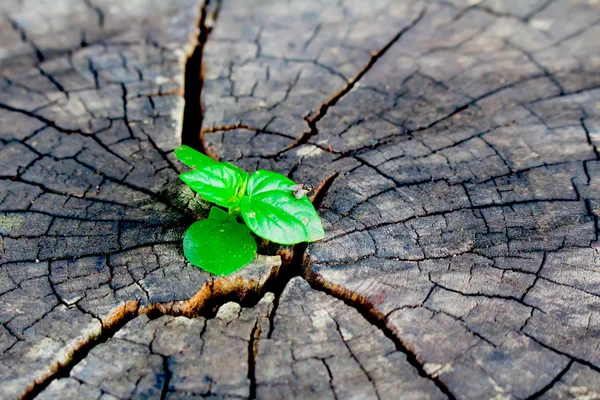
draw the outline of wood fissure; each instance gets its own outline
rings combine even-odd
[[[598,77],[598,3],[548,0],[470,4],[442,1],[354,2],[212,0],[146,1],[93,0],[38,3],[34,9],[16,0],[1,4],[0,69],[0,356],[1,398],[97,398],[106,393],[121,398],[157,398],[183,395],[270,399],[312,394],[317,398],[528,398],[558,398],[574,394],[586,398],[600,392],[598,258],[600,88]],[[261,257],[234,277],[217,279],[185,262],[180,237],[191,222],[208,214],[209,205],[179,181],[175,149],[183,143],[249,171],[270,169],[317,188],[312,198],[325,227],[325,240],[286,248],[259,242]],[[188,367],[200,359],[201,369]]]
[[[146,315],[153,319],[163,316],[181,316],[192,318],[203,316],[208,319],[214,318],[216,310],[222,305],[230,301],[234,301],[246,307],[253,307],[264,295],[273,284],[269,283],[260,288],[258,281],[249,281],[241,277],[234,277],[214,280],[205,285],[189,300],[166,303],[159,303],[147,305],[142,305],[138,302],[132,301],[126,303],[115,310],[106,318],[102,320],[102,326],[99,331],[91,334],[72,349],[65,364],[57,363],[51,368],[52,372],[33,384],[19,399],[25,400],[34,399],[55,380],[68,377],[73,367],[86,358],[91,350],[112,338],[126,324],[139,316]],[[278,272],[276,268],[267,279],[267,283],[277,279]]]
[[[351,79],[347,82],[346,86],[339,91],[318,108],[317,112],[310,112],[306,115],[305,119],[309,126],[309,130],[301,135],[299,139],[273,156],[274,158],[278,158],[284,153],[309,142],[310,139],[318,134],[317,123],[326,116],[328,109],[334,106],[349,92],[354,88],[361,79],[390,48],[406,33],[420,22],[425,15],[427,8],[425,5],[416,18],[405,27],[404,27],[383,47],[378,51],[373,54],[365,66]]]
[[[202,89],[203,85],[202,68],[202,55],[204,46],[208,38],[209,32],[207,25],[206,27],[207,8],[210,3],[208,2],[202,6],[198,26],[199,32],[196,45],[191,55],[186,62],[185,73],[184,95],[185,103],[181,138],[182,144],[187,145],[200,151],[206,154],[201,136],[202,118]]]
[[[308,268],[303,275],[305,280],[315,289],[341,300],[346,304],[355,309],[371,324],[378,329],[383,332],[386,337],[392,340],[397,350],[405,354],[407,360],[418,372],[421,377],[431,380],[440,391],[449,399],[455,399],[455,397],[450,391],[439,377],[428,374],[425,370],[423,364],[418,358],[416,354],[397,336],[391,328],[386,325],[386,317],[378,312],[372,305],[369,300],[356,293],[347,290],[337,285],[328,282]]]

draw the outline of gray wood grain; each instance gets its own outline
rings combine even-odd
[[[1,237],[0,366],[0,398],[17,398],[34,392],[65,366],[71,365],[73,356],[136,312],[149,312],[155,308],[176,313],[194,313],[210,296],[257,291],[279,264],[278,260],[261,259],[241,275],[219,281],[185,262],[181,246],[181,235],[190,223],[206,214],[206,205],[180,182],[172,151],[180,144],[183,107],[183,69],[196,44],[201,7],[200,1],[162,2],[7,1],[2,3],[0,71],[0,231]]]
[[[600,83],[598,57],[599,7],[591,1],[558,1],[408,2],[351,2],[333,3],[293,2],[291,7],[270,7],[266,3],[244,8],[236,1],[225,2],[205,50],[205,140],[206,148],[216,156],[253,168],[275,169],[301,182],[319,182],[337,173],[319,208],[326,222],[327,238],[310,246],[308,265],[303,275],[313,284],[367,311],[400,341],[429,375],[436,378],[457,398],[525,398],[549,392],[553,397],[568,396],[568,385],[554,385],[571,362],[583,363],[597,375],[598,314],[597,255],[597,189]],[[583,381],[588,393],[594,392],[592,384]]]
[[[97,0],[31,1],[7,0],[0,7],[0,283],[0,397],[5,398],[321,398],[457,398],[461,399],[596,398],[598,393],[600,308],[597,272],[600,106],[600,3],[591,0],[471,1],[393,1],[243,0],[162,2]],[[271,169],[318,187],[316,201],[328,235],[323,241],[282,251],[279,256],[261,257],[235,277],[216,278],[184,262],[181,235],[194,220],[206,216],[207,204],[177,180],[181,167],[172,152],[182,141],[184,98],[201,86],[203,109],[185,111],[201,124],[200,146],[209,155],[250,170]],[[186,72],[186,62],[194,53],[201,56]],[[185,76],[199,79],[186,89]]]
[[[338,398],[394,399],[399,397],[410,399],[436,399],[445,397],[431,381],[420,376],[390,339],[364,319],[358,312],[341,301],[311,288],[301,277],[290,281],[279,299],[277,309],[273,305],[274,296],[269,292],[254,308],[241,308],[238,303],[225,303],[213,319],[163,316],[153,321],[142,315],[128,323],[114,337],[94,348],[85,359],[74,367],[70,377],[53,381],[37,398],[44,399],[56,398],[68,392],[77,398],[101,398],[103,393],[118,398],[247,398],[252,397],[268,399],[293,398],[333,399]]]

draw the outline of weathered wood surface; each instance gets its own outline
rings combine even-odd
[[[600,3],[594,0],[462,1],[315,1],[224,0],[203,6],[200,0],[164,1],[39,1],[3,1],[0,25],[0,350],[0,398],[225,398],[497,398],[598,398],[600,394],[600,290],[597,259],[600,170]],[[278,257],[263,257],[239,275],[218,280],[184,262],[180,236],[193,219],[205,215],[206,205],[176,179],[180,168],[171,153],[183,139],[210,154],[251,170],[268,168],[320,187],[317,198],[328,236],[324,241],[283,252],[284,270]],[[189,108],[201,85],[204,111]],[[189,103],[184,124],[184,89]]]
[[[71,377],[53,381],[39,398],[56,398],[69,389],[75,398],[99,398],[103,392],[121,398],[157,397],[161,393],[169,393],[169,398],[186,398],[201,395],[220,398],[312,398],[317,399],[395,397],[400,393],[408,398],[445,398],[432,382],[419,376],[417,371],[406,360],[406,356],[395,348],[394,343],[342,301],[312,289],[298,276],[289,283],[279,300],[276,315],[273,310],[273,293],[267,293],[255,308],[241,309],[238,303],[228,303],[222,306],[214,319],[176,317],[164,316],[151,321],[145,316],[138,317],[123,327],[113,338],[93,349],[86,359],[73,368]]]

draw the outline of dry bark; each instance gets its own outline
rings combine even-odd
[[[0,351],[0,398],[224,398],[458,398],[462,399],[595,398],[600,394],[600,277],[597,273],[600,155],[597,147],[600,133],[600,3],[588,0],[468,1],[409,1],[225,0],[202,4],[201,0],[165,1],[35,1],[5,0],[0,25]],[[316,199],[327,235],[323,241],[282,252],[284,269],[278,257],[262,257],[237,276],[217,279],[184,262],[180,236],[195,218],[205,217],[207,205],[177,180],[180,167],[172,152],[183,141],[218,159],[230,161],[249,170],[270,169],[318,187]]]
[[[214,319],[163,316],[153,321],[142,315],[128,323],[114,337],[94,348],[85,359],[74,367],[70,377],[54,380],[38,398],[54,398],[68,390],[76,398],[99,398],[104,393],[120,398],[158,398],[161,393],[163,398],[305,398],[324,399],[347,398],[396,398],[400,393],[407,398],[445,398],[431,381],[419,376],[417,370],[406,361],[406,356],[395,348],[394,343],[342,301],[310,288],[302,278],[296,277],[289,283],[279,299],[277,309],[273,305],[274,295],[269,293],[253,308],[241,308],[239,304],[231,302],[223,305]]]

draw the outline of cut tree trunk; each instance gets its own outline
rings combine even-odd
[[[220,398],[445,399],[598,398],[600,391],[600,286],[598,227],[600,202],[600,3],[593,0],[372,1],[262,0],[128,0],[4,0],[0,28],[0,398]],[[209,206],[177,178],[183,168],[172,153],[181,142],[249,170],[270,169],[316,186],[314,201],[325,225],[325,240],[280,250],[261,245],[261,256],[239,273],[222,279],[187,264],[181,246],[183,232],[196,219],[205,217]]]

